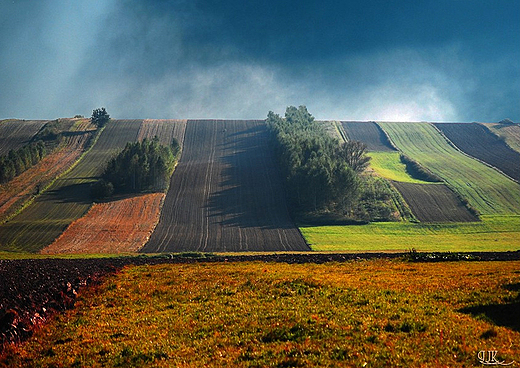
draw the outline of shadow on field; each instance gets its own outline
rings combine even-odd
[[[520,294],[518,294],[515,300],[509,303],[505,304],[478,305],[461,309],[460,312],[472,315],[474,317],[483,317],[498,326],[506,327],[514,330],[520,332]],[[513,291],[520,291],[520,283],[516,283],[514,284],[509,284],[504,286],[505,289]]]
[[[54,190],[49,190],[45,195],[49,198],[45,198],[45,200],[51,200],[56,202],[65,203],[70,203],[87,204],[91,203],[91,183],[75,183],[77,184],[63,185],[58,188]]]
[[[210,197],[207,205],[213,221],[223,226],[245,228],[284,229],[293,228],[288,213],[281,178],[272,152],[268,143],[268,133],[265,126],[258,125],[248,129],[225,135],[224,143],[218,149],[223,152],[219,164],[223,166],[219,187]]]

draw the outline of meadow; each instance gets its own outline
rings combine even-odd
[[[425,252],[459,252],[482,251],[515,251],[520,249],[520,216],[482,216],[480,222],[444,223],[384,222],[353,226],[327,226],[301,227],[300,230],[314,251],[345,251],[350,252],[391,251],[408,251],[412,249]]]
[[[497,359],[505,362],[520,361],[520,339],[518,315],[506,319],[501,312],[518,309],[519,262],[410,263],[401,261],[374,260],[339,263],[290,265],[282,263],[235,263],[168,265],[129,267],[110,277],[100,286],[81,293],[75,309],[58,315],[24,344],[8,347],[0,359],[0,367],[97,367],[106,366],[145,367],[225,367],[299,367],[400,367],[478,366],[479,351],[497,350]]]

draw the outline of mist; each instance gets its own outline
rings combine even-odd
[[[520,122],[520,27],[520,7],[517,2],[495,1],[492,6],[475,6],[470,17],[463,12],[471,2],[460,1],[454,10],[451,2],[426,2],[409,10],[388,7],[384,2],[374,1],[368,6],[347,2],[339,8],[325,2],[304,1],[297,9],[289,1],[267,2],[263,5],[235,3],[218,5],[210,1],[131,1],[99,0],[86,3],[61,0],[44,2],[17,1],[0,4],[0,86],[0,118],[47,119],[80,115],[89,116],[94,108],[104,106],[113,118],[191,118],[264,119],[270,109],[281,114],[288,105],[305,105],[317,119],[404,121],[498,121],[505,118]],[[448,18],[440,21],[430,20],[432,10]]]

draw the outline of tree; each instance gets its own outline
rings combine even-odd
[[[340,146],[338,153],[339,157],[345,161],[350,168],[359,173],[365,170],[365,169],[369,164],[370,158],[366,154],[366,150],[367,146],[363,143],[358,141],[347,141]]]
[[[104,107],[93,110],[93,111],[91,119],[91,122],[99,128],[101,128],[107,124],[110,119],[109,115]]]

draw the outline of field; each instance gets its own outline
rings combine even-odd
[[[313,250],[318,251],[376,252],[383,251],[393,252],[397,251],[404,252],[413,249],[425,252],[443,252],[498,251],[506,252],[520,250],[518,239],[520,239],[520,216],[482,216],[481,222],[450,223],[419,223],[399,222],[371,223],[367,225],[351,226],[336,226],[302,227],[301,231]]]
[[[74,123],[70,130],[64,133],[63,139],[58,147],[50,154],[44,157],[41,161],[7,183],[0,185],[0,223],[4,221],[8,216],[13,214],[17,209],[29,200],[36,194],[50,184],[54,179],[73,165],[87,146],[94,133],[88,120],[79,120]]]
[[[512,148],[518,152],[520,152],[520,125],[516,124],[487,123],[483,123],[483,125],[502,138]]]
[[[391,145],[381,128],[375,122],[341,122],[341,125],[349,140],[361,141],[367,145],[367,151],[377,151],[390,152],[396,150]]]
[[[119,253],[136,252],[140,250],[148,240],[158,221],[165,195],[161,192],[118,199],[114,199],[107,202],[97,203],[92,207],[86,215],[73,222],[52,244],[42,250],[43,254],[76,253],[107,253],[114,254]],[[183,142],[186,125],[186,120],[152,120],[148,119],[143,121],[139,129],[137,139],[141,140],[145,138],[151,139],[157,136],[162,144],[170,145],[174,137],[178,142]]]
[[[60,235],[71,222],[84,215],[92,205],[90,194],[90,185],[101,172],[109,158],[125,145],[129,141],[136,141],[141,120],[115,120],[110,122],[101,134],[96,144],[81,159],[72,169],[64,174],[53,183],[50,188],[36,198],[34,202],[6,223],[0,225],[0,250],[37,252],[49,244]]]
[[[27,144],[31,139],[48,121],[42,120],[2,120],[0,123],[0,155],[5,155],[12,149],[16,150]]]
[[[472,214],[463,204],[455,194],[445,184],[421,184],[411,183],[393,182],[392,184],[396,187],[403,197],[418,220],[422,222],[465,222],[478,221],[478,217]]]
[[[195,367],[254,367],[263,366],[286,367],[398,367],[478,366],[479,351],[496,350],[498,359],[507,363],[520,360],[520,322],[518,318],[519,262],[404,263],[400,261],[376,260],[321,264],[230,263],[144,266],[127,268],[106,280],[102,286],[82,293],[75,309],[58,316],[34,335],[25,345],[8,347],[0,363],[8,367],[103,366],[167,367],[172,366]]]
[[[367,154],[371,158],[370,163],[370,167],[377,175],[389,180],[409,183],[426,184],[431,184],[431,182],[427,182],[413,177],[406,171],[406,165],[400,161],[400,153],[395,151],[389,152],[374,151]]]
[[[138,135],[138,139],[141,140],[145,138],[151,139],[156,136],[161,144],[170,145],[174,138],[182,145],[183,143],[187,120],[154,119],[145,119],[142,123]]]
[[[77,253],[107,253],[111,254],[135,252],[139,251],[148,240],[157,223],[165,195],[161,193],[153,193],[121,199],[117,199],[107,202],[94,204],[87,214],[75,221],[50,245],[42,250],[42,254]]]
[[[488,166],[463,154],[451,146],[436,129],[433,125],[424,123],[379,123],[388,134],[393,143],[405,154],[414,159],[440,177],[454,190],[468,200],[470,204],[482,214],[487,215],[520,214],[520,185]]]
[[[467,124],[457,123],[440,123],[435,125],[448,139],[464,152],[497,168],[510,177],[520,182],[520,153],[513,150],[505,144],[504,140],[492,133],[483,125],[476,123]]]
[[[143,252],[216,251],[244,251],[305,250],[309,249],[289,217],[285,202],[284,193],[273,155],[268,144],[268,134],[265,124],[261,121],[239,121],[191,120],[187,123],[182,157],[172,177],[159,222],[147,245],[143,248]]]

